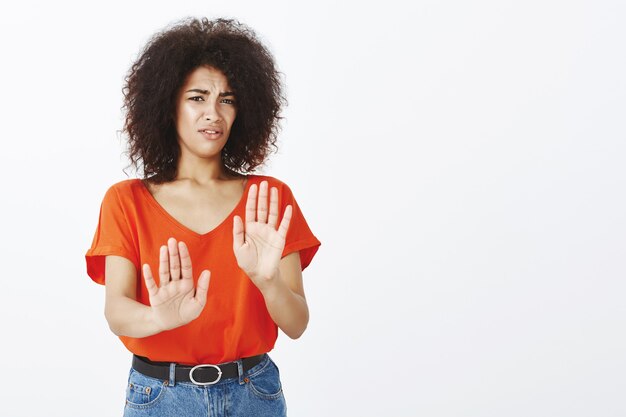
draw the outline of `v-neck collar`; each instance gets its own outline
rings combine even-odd
[[[169,213],[155,198],[150,192],[142,180],[143,179],[137,178],[139,186],[149,203],[154,207],[167,219],[184,232],[197,238],[201,239],[211,235],[226,224],[228,220],[232,218],[237,211],[243,206],[245,207],[245,203],[251,183],[252,183],[251,179],[257,175],[246,175],[246,176],[243,194],[238,202],[231,212],[217,225],[209,231],[203,234],[198,233],[184,225]]]

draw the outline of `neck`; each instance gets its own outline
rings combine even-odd
[[[204,185],[216,182],[222,180],[228,180],[238,176],[237,174],[226,168],[221,160],[220,154],[217,158],[209,159],[203,159],[197,158],[190,160],[181,158],[179,161],[175,181],[190,181],[199,184]]]

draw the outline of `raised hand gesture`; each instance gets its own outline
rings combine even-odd
[[[199,277],[197,291],[194,287],[191,258],[184,242],[176,242],[175,238],[170,238],[166,245],[161,246],[160,251],[159,271],[160,285],[157,286],[148,263],[143,265],[143,273],[149,297],[153,318],[162,331],[176,328],[188,323],[198,317],[206,304],[207,294],[210,278],[210,271],[204,270]]]
[[[251,185],[248,195],[245,212],[245,228],[240,216],[235,216],[233,226],[233,250],[239,266],[250,278],[257,287],[262,291],[277,273],[279,264],[285,244],[286,237],[292,213],[292,206],[288,205],[277,229],[278,219],[278,189],[272,186],[268,212],[268,181],[262,181],[258,190],[256,184]]]

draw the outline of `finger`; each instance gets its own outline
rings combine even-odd
[[[198,280],[195,297],[198,303],[203,307],[206,303],[208,290],[210,282],[210,271],[204,270],[201,274]]]
[[[180,261],[177,244],[176,240],[174,238],[170,238],[168,241],[169,258],[171,279],[172,281],[180,279],[181,268],[180,267]]]
[[[286,239],[287,233],[292,215],[292,206],[290,205],[289,204],[286,208],[278,230],[279,236],[281,236],[281,238]]]
[[[164,245],[160,247],[159,268],[160,287],[168,284],[170,279],[169,263],[168,254],[168,247]]]
[[[253,183],[250,187],[246,204],[245,217],[245,222],[247,223],[256,221],[256,209],[257,189],[257,185]]]
[[[270,195],[270,208],[269,212],[268,225],[272,226],[273,229],[275,229],[278,222],[278,191],[276,187],[272,187]]]
[[[233,225],[233,249],[235,250],[242,246],[245,242],[245,236],[243,223],[241,217],[237,216],[234,216]]]
[[[192,264],[190,255],[187,247],[184,242],[180,241],[178,243],[179,257],[180,255],[181,271],[182,279],[193,279]]]
[[[262,181],[260,187],[258,199],[257,217],[257,221],[263,223],[267,223],[268,213],[268,181]]]
[[[158,288],[153,278],[151,270],[149,264],[144,264],[143,267],[143,273],[146,286],[150,298],[154,297],[157,293],[158,292]]]

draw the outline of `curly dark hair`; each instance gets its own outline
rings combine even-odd
[[[229,138],[221,152],[222,162],[228,170],[241,173],[251,172],[263,163],[276,145],[281,109],[286,103],[279,74],[272,55],[250,28],[234,19],[219,18],[214,20],[187,18],[156,34],[150,39],[137,60],[130,69],[125,79],[123,108],[126,114],[123,132],[128,135],[128,154],[132,165],[137,169],[143,164],[143,177],[157,184],[174,180],[180,151],[175,122],[176,97],[186,78],[192,71],[201,66],[208,66],[218,69],[225,75],[237,98],[237,116],[232,126]]]

